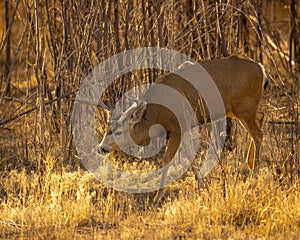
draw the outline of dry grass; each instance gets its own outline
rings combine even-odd
[[[62,171],[57,173],[50,167],[43,176],[33,172],[29,173],[24,170],[2,173],[1,181],[0,226],[0,234],[1,238],[44,239],[70,239],[74,238],[81,239],[186,239],[233,239],[258,238],[297,239],[300,235],[300,189],[298,184],[290,184],[284,181],[275,180],[271,171],[266,167],[262,168],[258,178],[245,181],[241,181],[241,174],[223,174],[233,169],[217,166],[208,178],[206,188],[199,192],[196,187],[196,182],[193,177],[189,176],[176,182],[167,189],[165,202],[158,206],[152,205],[152,194],[128,194],[107,189],[96,180],[87,172],[80,170],[72,172]],[[48,161],[55,161],[49,157]]]

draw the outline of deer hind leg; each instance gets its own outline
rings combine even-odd
[[[198,186],[199,190],[203,189],[204,185],[203,179],[201,174],[199,170],[194,166],[192,166],[193,171],[195,175],[195,177],[198,183]]]
[[[257,165],[259,164],[259,160],[262,141],[263,135],[261,129],[262,117],[256,118],[256,114],[251,115],[247,114],[247,116],[244,116],[239,118],[243,125],[251,136],[252,138],[248,152],[246,160],[247,166],[251,169],[252,173],[253,174],[256,170],[257,172]]]

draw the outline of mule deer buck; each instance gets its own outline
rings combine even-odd
[[[233,56],[223,59],[201,62],[200,65],[206,70],[213,80],[218,89],[223,100],[226,115],[232,118],[236,118],[241,122],[252,138],[248,152],[246,162],[253,173],[258,162],[263,135],[261,130],[263,117],[263,113],[258,113],[258,106],[262,96],[264,85],[266,82],[266,75],[262,65],[251,60]],[[142,144],[150,139],[148,131],[153,124],[160,124],[164,127],[167,134],[167,147],[164,154],[163,164],[166,164],[170,162],[177,151],[181,140],[180,134],[180,128],[176,119],[173,113],[163,106],[156,104],[146,104],[155,94],[155,90],[151,88],[138,100],[117,119],[113,129],[107,132],[98,147],[98,152],[103,155],[109,152],[120,149],[115,140],[116,139],[126,145],[126,141],[124,132],[128,131],[133,140],[137,144]],[[188,82],[177,74],[180,70],[192,73],[195,66],[191,65],[180,69],[177,72],[164,74],[155,82],[158,84],[163,84],[176,90],[186,98],[194,110],[196,114],[197,121],[201,124],[205,121],[204,117],[210,114],[203,114],[203,109],[199,104],[201,97],[196,89]],[[163,188],[165,184],[166,172],[164,172],[161,181],[161,188],[156,196],[159,200],[163,194]],[[202,180],[196,168],[193,168],[200,187],[202,184]],[[126,119],[129,127],[124,128],[125,120]],[[196,75],[195,78],[202,77]],[[128,146],[133,143],[128,143]]]

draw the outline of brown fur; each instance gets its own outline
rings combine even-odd
[[[209,73],[218,88],[223,100],[226,113],[227,116],[238,119],[249,133],[253,140],[250,145],[248,155],[246,161],[249,167],[253,172],[258,161],[259,157],[263,134],[262,135],[261,128],[263,116],[257,113],[259,103],[262,96],[265,74],[263,69],[259,64],[249,60],[233,56],[225,59],[206,61],[200,63],[203,68]],[[167,108],[157,104],[149,104],[147,105],[138,105],[129,118],[129,128],[130,134],[135,143],[140,144],[149,141],[148,131],[153,124],[160,124],[164,126],[167,133],[168,142],[164,157],[164,165],[172,160],[178,149],[181,139],[181,129],[175,115]],[[193,65],[179,70],[174,73],[163,74],[156,82],[158,84],[163,84],[173,88],[185,97],[195,111],[199,123],[209,121],[209,113],[197,91],[192,85],[177,74],[193,74],[193,69],[197,67]],[[150,88],[142,98],[140,102],[148,102],[163,93]],[[112,142],[111,137],[106,135],[100,146],[108,151],[114,150],[117,147],[115,143],[108,146],[105,142]],[[163,188],[165,179],[167,172],[165,172],[162,178],[161,188]],[[200,175],[196,172],[197,177],[200,185]],[[122,123],[118,123],[117,127],[122,128]],[[160,198],[163,190],[162,189],[157,197]]]

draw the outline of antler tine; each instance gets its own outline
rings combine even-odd
[[[100,100],[98,102],[93,100],[89,99],[79,96],[77,96],[75,100],[76,101],[84,103],[95,106],[101,106],[105,111],[105,113],[106,111],[109,115],[111,112],[110,108],[106,105]]]
[[[141,101],[141,100],[136,97],[131,96],[126,93],[125,92],[125,96],[129,99],[137,103],[137,105],[139,105]]]
[[[195,65],[195,63],[191,61],[186,61],[184,62],[178,66],[178,69],[180,69],[188,65]]]
[[[130,117],[131,112],[132,112],[137,108],[138,104],[136,101],[126,110],[127,111],[122,112],[122,114],[119,120],[117,121],[120,123],[124,122],[128,117]]]

